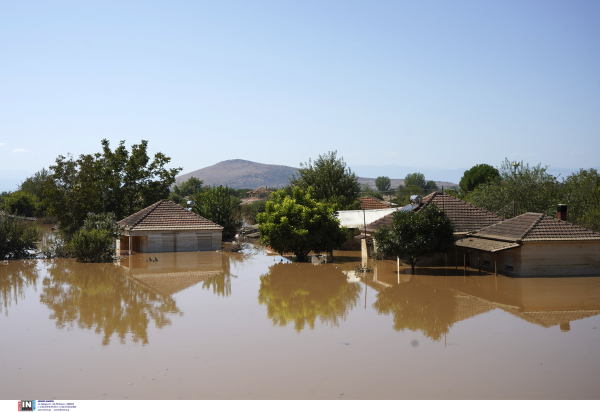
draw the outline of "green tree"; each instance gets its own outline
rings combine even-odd
[[[256,224],[258,214],[265,212],[267,200],[258,200],[248,204],[244,204],[241,209],[241,211],[244,217],[250,224]]]
[[[198,192],[194,197],[195,204],[192,210],[197,214],[210,220],[223,227],[223,239],[228,241],[234,239],[237,230],[241,227],[242,223],[235,198],[232,198],[228,187],[205,187],[202,192]]]
[[[572,174],[565,179],[563,183],[563,188],[562,203],[567,204],[568,208],[568,220],[571,222],[595,231],[600,233],[600,175],[596,169],[580,169],[580,171]]]
[[[477,164],[470,169],[464,172],[464,174],[459,183],[459,187],[464,194],[471,192],[479,185],[489,183],[498,178],[500,174],[498,170],[492,166],[485,164]]]
[[[305,191],[312,186],[314,199],[319,202],[326,202],[332,205],[336,205],[337,210],[347,210],[353,208],[357,209],[358,199],[361,189],[357,176],[348,168],[342,158],[337,159],[337,150],[320,156],[313,164],[311,159],[306,163],[302,163],[297,175],[294,175],[290,180],[291,186],[296,186]]]
[[[295,186],[292,196],[285,195],[285,191],[277,191],[271,194],[271,198],[266,205],[266,211],[258,215],[259,230],[261,243],[270,247],[278,253],[294,253],[299,261],[304,261],[311,250],[317,253],[327,252],[331,255],[335,249],[345,242],[347,235],[346,229],[340,227],[332,205],[318,202],[312,196],[312,187],[305,191]]]
[[[383,200],[383,196],[381,192],[377,191],[375,191],[370,187],[368,183],[362,184],[360,196],[363,197],[370,196]]]
[[[119,237],[120,231],[113,214],[102,214],[98,215],[89,213],[83,225],[73,236],[69,244],[69,249],[72,255],[82,262],[107,262],[112,261],[112,257],[115,253],[113,245],[114,241]]]
[[[261,276],[258,297],[259,304],[267,306],[267,315],[272,321],[274,326],[285,326],[292,321],[298,334],[307,325],[313,330],[318,317],[323,324],[330,324],[332,328],[339,326],[339,320],[345,320],[350,310],[357,305],[361,288],[360,284],[347,282],[347,277],[341,270],[329,265],[312,266],[308,271],[305,264],[297,263],[277,263],[269,268],[269,273]]]
[[[381,176],[376,178],[375,183],[376,186],[379,192],[388,192],[390,191],[391,183],[390,178],[386,176]]]
[[[45,206],[48,214],[57,218],[59,226],[67,241],[83,225],[88,213],[113,213],[118,220],[130,215],[162,199],[168,198],[171,186],[180,168],[166,169],[166,165],[171,159],[160,152],[151,160],[147,153],[147,141],[143,140],[139,145],[133,145],[130,153],[126,148],[123,140],[113,152],[110,148],[108,140],[102,140],[102,152],[91,155],[82,155],[75,160],[71,155],[58,157],[55,164],[50,167],[50,175],[42,184]]]
[[[400,185],[396,190],[396,202],[400,205],[407,205],[410,201],[410,196],[414,195],[425,196],[425,191],[421,187],[417,186],[406,186]]]
[[[502,216],[508,218],[528,212],[545,213],[551,215],[556,215],[556,205],[561,201],[561,188],[556,178],[547,172],[548,166],[543,167],[539,165],[532,167],[521,162],[515,170],[509,160],[505,159],[499,170],[500,177],[488,183],[479,184],[469,195],[467,199],[474,205]]]
[[[39,201],[38,205],[37,216],[45,216],[45,210],[43,204],[45,197],[43,193],[43,185],[49,175],[48,169],[43,168],[32,176],[27,178],[19,187],[19,191],[21,191],[35,196]]]
[[[424,187],[426,194],[429,194],[437,190],[438,189],[436,184],[435,181],[427,181],[427,182]]]
[[[425,176],[421,173],[415,172],[417,173],[411,173],[407,174],[404,180],[404,185],[407,186],[417,186],[421,188],[424,188],[426,184]]]
[[[416,263],[423,258],[452,250],[454,246],[454,231],[453,224],[444,211],[432,204],[417,212],[394,212],[391,225],[387,227],[380,227],[373,235],[378,250],[385,255],[398,257],[404,262],[411,265],[413,275]]]
[[[39,207],[39,200],[36,195],[19,190],[11,193],[4,198],[2,208],[10,214],[29,217],[37,216]]]
[[[173,192],[178,195],[182,197],[191,196],[196,194],[202,191],[203,181],[198,179],[194,177],[190,177],[189,179],[185,181],[180,183],[179,185],[175,185]]]
[[[25,224],[17,219],[10,218],[0,214],[0,259],[17,259],[29,256],[28,250],[36,250],[36,243],[39,238],[39,234],[38,229],[34,226]]]

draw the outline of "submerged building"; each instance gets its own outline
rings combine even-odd
[[[183,252],[220,250],[222,243],[222,233],[223,227],[182,207],[170,200],[162,200],[118,222],[121,228],[122,236],[117,242],[117,254],[126,251],[137,253]]]
[[[541,213],[526,213],[479,230],[456,242],[459,249],[459,254],[463,254],[468,265],[492,272],[518,277],[583,276],[600,275],[600,234],[590,230]],[[559,205],[559,218],[563,205]]]

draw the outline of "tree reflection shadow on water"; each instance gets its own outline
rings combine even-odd
[[[311,265],[304,263],[278,263],[270,267],[269,273],[261,276],[258,301],[267,307],[268,318],[272,320],[275,326],[285,326],[290,322],[294,322],[295,329],[298,333],[308,325],[313,330],[317,317],[324,323],[337,327],[340,319],[345,320],[349,311],[357,305],[361,291],[361,285],[357,283],[348,283],[346,275],[339,269],[330,264],[320,265]]]
[[[25,299],[25,290],[32,286],[37,291],[37,284],[39,276],[39,270],[37,266],[37,261],[33,260],[15,260],[6,265],[0,265],[0,307],[6,316],[8,315],[8,309],[13,303],[18,305],[18,299]]]
[[[88,265],[65,259],[53,261],[48,268],[49,276],[43,280],[43,289],[39,300],[52,311],[49,319],[55,319],[57,328],[76,325],[82,329],[92,329],[97,333],[103,335],[102,344],[108,345],[113,334],[124,344],[127,333],[132,333],[133,342],[148,343],[147,327],[151,319],[158,329],[171,324],[170,315],[181,313],[172,297],[164,297],[132,281],[125,276],[123,269],[112,264],[98,264]]]
[[[229,297],[232,291],[231,282],[231,277],[237,278],[237,276],[231,274],[232,267],[239,267],[243,266],[245,262],[249,262],[256,253],[254,251],[250,253],[237,252],[239,253],[223,253],[222,267],[223,273],[209,278],[203,281],[202,286],[203,289],[212,290],[214,294],[224,297]]]
[[[415,331],[420,331],[428,338],[439,341],[444,334],[448,333],[455,320],[455,315],[457,303],[454,292],[447,288],[436,289],[428,285],[419,282],[416,276],[412,276],[407,282],[388,287],[378,293],[376,302],[372,306],[381,314],[393,314],[394,328],[397,332],[406,330]]]

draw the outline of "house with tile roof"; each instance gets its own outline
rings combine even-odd
[[[445,211],[455,227],[455,235],[460,236],[464,236],[469,233],[486,227],[490,225],[504,221],[502,217],[447,194],[439,191],[435,191],[424,198],[412,208],[404,208],[403,210],[412,210],[417,213],[432,204]],[[391,214],[373,222],[367,226],[367,233],[372,233],[382,226],[390,226],[393,217]]]
[[[271,193],[272,192],[267,189],[267,187],[260,187],[260,188],[250,191],[247,192],[247,198],[250,198],[265,199],[269,197]]]
[[[362,210],[385,209],[393,208],[388,202],[384,202],[372,196],[366,196],[359,199],[360,205],[360,209]]]
[[[182,207],[170,200],[162,200],[118,222],[123,236],[117,241],[117,254],[122,254],[126,251],[137,253],[183,252],[221,250],[223,227]]]
[[[463,254],[465,263],[488,271],[516,277],[584,276],[600,275],[600,234],[590,230],[542,213],[527,213],[489,226],[476,231],[465,238],[457,240],[456,244],[459,248],[459,254]],[[565,205],[559,205],[559,218]]]

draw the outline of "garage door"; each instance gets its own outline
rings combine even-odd
[[[198,237],[198,251],[208,251],[212,250],[211,245],[211,237],[205,236],[203,237]]]
[[[175,250],[175,236],[173,235],[162,235],[162,252],[174,252]]]

